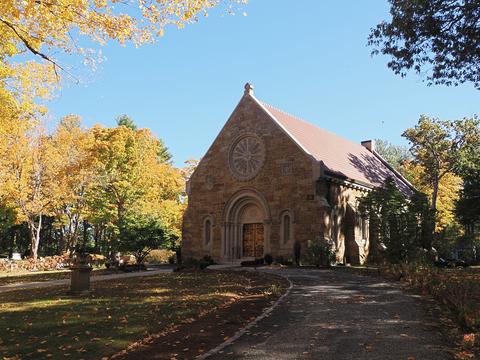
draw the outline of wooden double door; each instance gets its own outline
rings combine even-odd
[[[254,223],[250,224],[243,224],[243,257],[263,258],[264,246],[264,227],[263,223]]]

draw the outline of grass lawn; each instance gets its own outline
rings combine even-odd
[[[0,273],[0,286],[5,285],[20,283],[33,282],[42,282],[46,281],[55,280],[69,279],[71,275],[71,271],[67,269],[63,270],[55,270],[47,271],[31,272],[27,271],[23,272],[16,272]],[[93,269],[92,276],[104,275],[117,273],[117,270],[101,268]]]
[[[57,287],[0,293],[0,354],[2,358],[25,359],[57,359],[62,358],[77,359],[100,358],[117,353],[133,342],[143,339],[147,335],[175,329],[179,324],[191,322],[223,305],[250,296],[266,296],[272,284],[281,285],[280,280],[255,273],[207,272],[163,274],[154,276],[93,283],[93,291],[87,297],[75,297],[67,295],[67,287]]]

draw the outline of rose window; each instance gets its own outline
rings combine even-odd
[[[236,179],[244,181],[250,180],[256,176],[263,165],[265,158],[265,148],[261,139],[255,135],[243,135],[234,142],[230,150],[229,159],[230,168],[232,173]]]

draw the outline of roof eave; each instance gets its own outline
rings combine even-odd
[[[357,187],[363,190],[370,191],[372,191],[376,187],[371,184],[365,182],[350,178],[344,175],[339,174],[328,170],[324,170],[322,174],[322,177],[330,181],[351,187]]]

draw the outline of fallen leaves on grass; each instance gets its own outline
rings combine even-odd
[[[128,345],[164,330],[172,330],[180,323],[191,322],[218,307],[236,301],[244,296],[261,293],[267,285],[241,273],[236,274],[214,273],[205,272],[197,274],[174,274],[94,283],[93,291],[89,296],[81,298],[66,296],[66,288],[33,289],[26,291],[14,291],[0,294],[1,314],[2,322],[13,325],[0,328],[0,346],[5,358],[39,359],[48,357],[78,359],[85,358],[89,354],[111,355],[128,347]]]

